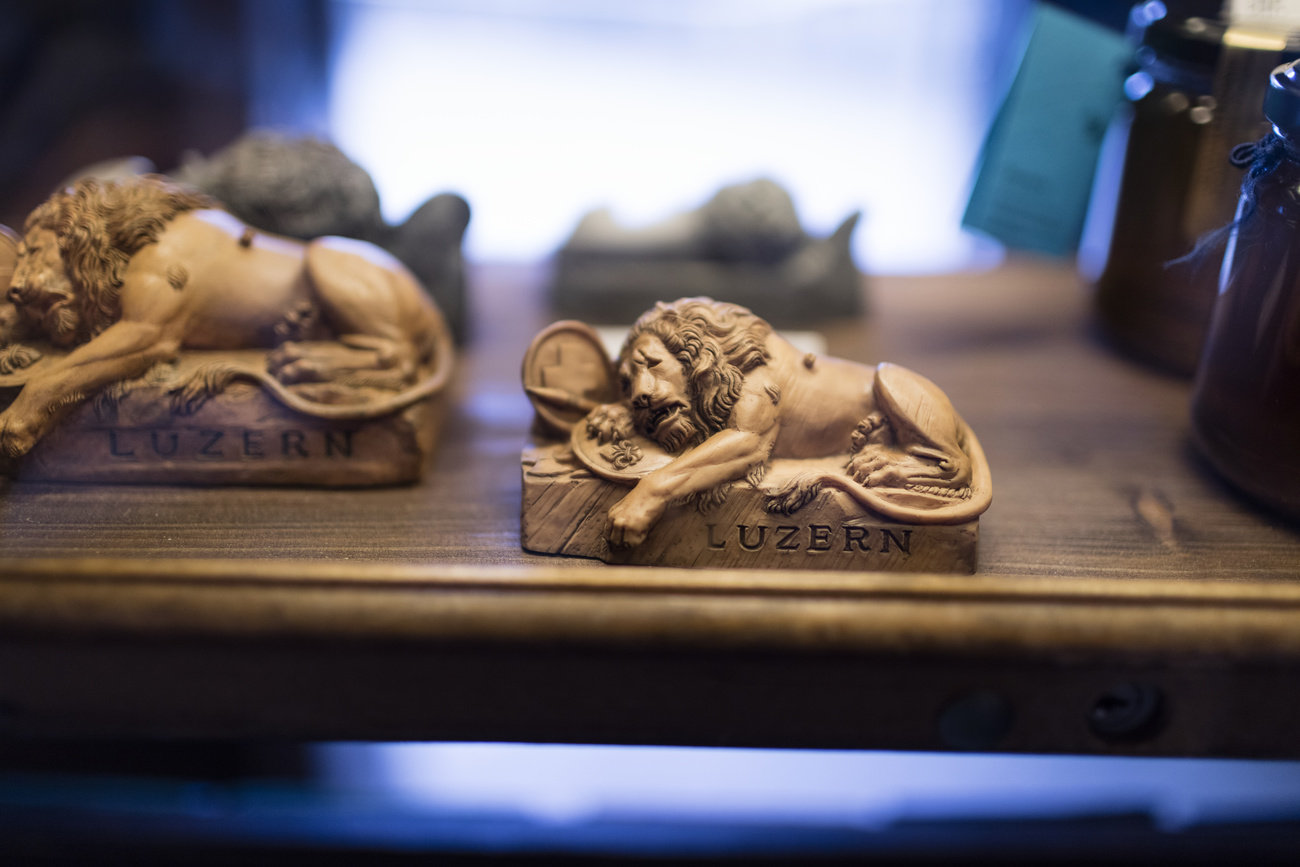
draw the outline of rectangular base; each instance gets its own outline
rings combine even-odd
[[[824,569],[911,572],[974,572],[977,560],[978,520],[954,525],[902,524],[870,513],[841,491],[824,490],[811,502],[790,516],[767,514],[761,493],[745,481],[734,483],[724,503],[702,514],[694,505],[670,506],[643,544],[632,548],[612,548],[605,539],[608,510],[629,492],[629,486],[599,478],[577,463],[566,443],[548,443],[524,450],[521,543],[525,549],[540,553],[596,558],[609,563],[681,567]]]
[[[236,381],[189,415],[173,415],[167,383],[137,382],[111,402],[98,397],[75,407],[30,453],[5,470],[19,479],[38,481],[228,485],[294,485],[344,487],[387,485],[419,480],[435,443],[442,414],[438,397],[377,419],[323,420],[288,409],[256,385]],[[179,366],[194,366],[208,353],[187,353]]]

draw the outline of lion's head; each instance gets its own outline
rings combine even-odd
[[[745,308],[704,298],[688,298],[669,303],[660,303],[635,322],[620,354],[619,372],[636,428],[674,453],[727,427],[746,374],[770,360],[765,344],[771,330],[768,324]]]
[[[104,182],[87,178],[55,194],[29,214],[7,295],[30,329],[67,348],[96,336],[120,317],[119,293],[129,261],[140,249],[156,241],[166,224],[182,212],[217,206],[209,197],[157,176],[143,176],[119,182]]]

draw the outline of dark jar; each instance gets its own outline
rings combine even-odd
[[[1255,498],[1295,517],[1300,517],[1300,74],[1294,61],[1272,71],[1263,109],[1275,132],[1257,144],[1224,257],[1218,293],[1204,351],[1197,370],[1192,399],[1192,430],[1199,449],[1225,478]]]
[[[1199,237],[1232,220],[1242,176],[1223,156],[1236,143],[1258,138],[1269,130],[1260,108],[1268,73],[1280,63],[1297,58],[1300,40],[1240,40],[1226,21],[1216,16],[1222,3],[1204,0],[1137,3],[1130,15],[1129,34],[1138,44],[1135,54],[1136,72],[1124,83],[1128,104],[1118,120],[1117,134],[1127,122],[1124,148],[1104,151],[1099,179],[1120,173],[1113,162],[1122,157],[1122,173],[1111,219],[1105,265],[1096,282],[1095,304],[1098,322],[1111,343],[1132,357],[1185,376],[1193,374],[1203,345],[1216,294],[1222,245],[1197,257],[1196,262],[1169,263],[1191,252]],[[1093,200],[1098,228],[1105,227],[1108,194],[1099,187]]]

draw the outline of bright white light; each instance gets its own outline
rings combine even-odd
[[[940,271],[987,259],[994,247],[960,231],[959,224],[978,147],[997,96],[983,71],[990,66],[993,0],[800,4],[773,2],[751,5],[717,1],[691,4],[620,3],[621,18],[577,1],[540,11],[538,4],[337,4],[342,39],[335,64],[331,110],[332,133],[341,147],[373,173],[389,219],[401,219],[429,195],[448,188],[465,194],[474,209],[466,250],[475,258],[539,259],[555,251],[586,211],[605,204],[628,223],[645,223],[702,203],[722,184],[768,175],[791,190],[807,228],[826,235],[851,211],[865,210],[855,249],[862,265],[876,271]]]
[[[687,821],[770,822],[874,828],[900,820],[1034,819],[1146,813],[1168,830],[1203,822],[1300,818],[1300,763],[1079,757],[956,755],[913,753],[486,744],[327,745],[321,751],[327,779],[343,789],[376,789],[406,807],[494,812],[559,823],[618,817]]]

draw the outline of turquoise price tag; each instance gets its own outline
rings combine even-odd
[[[1032,32],[1013,83],[985,141],[979,172],[963,219],[963,226],[987,233],[1011,247],[1033,250],[1053,255],[1068,255],[1078,246],[1101,142],[1122,93],[1122,84],[1133,50],[1123,36],[1055,7],[1039,4],[1034,11]]]

